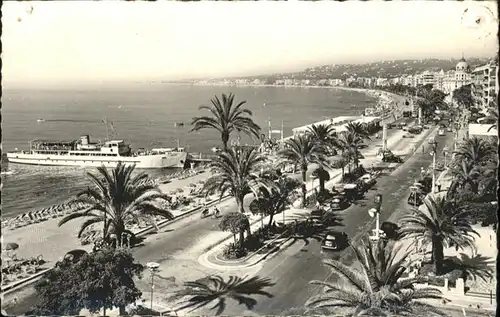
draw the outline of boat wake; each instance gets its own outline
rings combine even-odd
[[[74,122],[91,123],[99,123],[103,121],[101,120],[90,120],[72,119],[39,119],[38,121],[40,122],[39,120],[43,120],[43,122]]]
[[[9,171],[2,171],[0,174],[3,175],[13,175],[17,174],[17,171],[16,170],[13,170]]]

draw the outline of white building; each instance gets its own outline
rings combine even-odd
[[[463,86],[467,85],[471,83],[471,73],[469,65],[463,57],[457,64],[454,72],[446,72],[443,81],[443,91],[446,93],[450,93],[459,88]]]
[[[489,63],[475,68],[472,72],[472,79],[473,87],[472,91],[474,99],[477,101],[478,105],[484,109],[488,107],[491,102],[498,96],[499,88],[498,75],[497,77],[498,69],[498,64],[494,60]]]

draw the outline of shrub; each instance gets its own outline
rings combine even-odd
[[[230,260],[239,259],[247,255],[247,253],[245,249],[240,247],[241,246],[237,243],[229,243],[229,244],[225,246],[222,253],[224,258]]]
[[[255,234],[248,236],[244,242],[244,248],[245,252],[248,251],[255,251],[259,249],[264,246],[264,242],[265,240],[263,234],[263,233],[255,235]]]
[[[327,190],[325,189],[324,191],[319,193],[316,198],[317,201],[321,204],[323,204],[327,202],[331,199],[333,198],[333,194]]]

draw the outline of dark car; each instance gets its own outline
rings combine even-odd
[[[423,194],[419,192],[411,192],[409,196],[407,201],[409,205],[416,206],[418,207],[419,206],[423,204]]]
[[[330,203],[330,209],[333,210],[341,210],[346,208],[347,206],[348,208],[349,203],[345,196],[343,195],[338,195],[334,196]]]
[[[349,242],[349,240],[348,236],[345,232],[333,231],[329,231],[325,236],[325,237],[322,242],[321,247],[322,249],[331,250],[341,250],[348,246]]]
[[[393,240],[397,240],[399,236],[399,227],[397,224],[390,222],[383,222],[380,228],[385,233],[387,238]]]

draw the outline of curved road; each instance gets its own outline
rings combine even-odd
[[[353,263],[354,257],[352,250],[348,248],[339,252],[322,253],[319,240],[313,238],[306,241],[297,239],[293,244],[265,262],[258,274],[261,277],[268,277],[276,284],[266,290],[275,296],[270,299],[261,296],[256,297],[257,303],[252,311],[247,311],[244,306],[237,306],[232,300],[224,311],[224,315],[277,315],[284,314],[287,309],[303,306],[310,297],[320,292],[322,288],[307,284],[312,280],[336,282],[336,276],[332,276],[327,268],[321,263],[325,258],[340,259],[348,265]],[[410,209],[406,201],[409,195],[409,188],[420,175],[421,167],[427,168],[432,162],[432,158],[427,151],[424,155],[420,152],[411,157],[395,171],[389,175],[379,177],[375,186],[367,192],[364,199],[351,206],[342,212],[344,227],[337,228],[348,234],[351,239],[357,240],[368,231],[374,228],[373,219],[369,217],[367,210],[373,207],[374,196],[378,193],[383,194],[383,201],[381,209],[380,223],[388,220],[395,222],[401,213]],[[442,152],[445,142],[449,147],[453,139],[452,133],[448,133],[445,137],[436,137],[438,143],[438,153]]]
[[[196,213],[192,215],[161,228],[159,233],[147,237],[143,246],[136,248],[133,252],[138,262],[145,263],[152,261],[160,263],[166,260],[171,255],[180,251],[188,249],[197,243],[209,234],[215,232],[221,232],[218,228],[219,221],[211,218],[206,218],[200,221],[200,214]],[[33,287],[29,286],[19,291],[14,292],[5,296],[6,303],[10,303],[13,298],[18,297],[17,304],[13,307],[5,307],[9,313],[18,315],[26,312],[36,301],[36,296]],[[222,215],[228,212],[237,211],[237,207],[232,198],[219,204]],[[374,139],[365,143],[370,147],[360,152],[373,151],[374,146],[381,143],[381,139]],[[357,226],[360,222],[359,216],[354,216],[351,221],[346,219],[346,224],[349,228],[353,225]],[[297,288],[305,289],[304,285],[311,279],[308,277],[303,280],[297,279],[293,282],[301,286]],[[387,131],[387,138],[402,132],[397,129],[391,129]],[[252,195],[248,195],[245,200],[245,207],[248,211],[248,206],[253,199]],[[319,245],[311,243],[309,247],[310,248],[319,254]],[[311,167],[308,169],[307,180],[314,169]],[[292,176],[298,179],[302,176],[298,173]],[[316,272],[320,272],[323,268],[315,268]],[[346,211],[347,214],[356,214],[351,211]],[[277,260],[271,260],[269,265],[271,265]],[[300,298],[299,292],[293,294]],[[369,220],[364,215],[363,221]],[[322,265],[314,263],[314,267]],[[370,202],[373,198],[367,198]],[[420,166],[417,171],[420,172]],[[370,192],[367,197],[372,194]],[[298,247],[297,243],[294,247]]]

